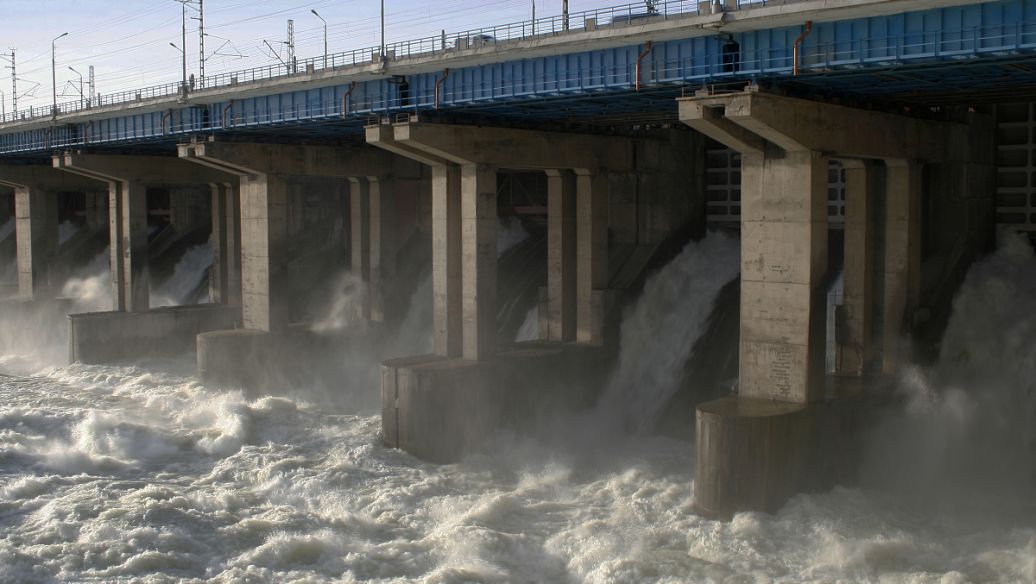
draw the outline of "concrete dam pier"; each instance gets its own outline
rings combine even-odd
[[[853,483],[876,413],[897,406],[891,384],[909,365],[933,360],[956,292],[973,262],[993,250],[997,229],[1036,234],[1036,181],[1029,155],[1036,150],[1036,97],[1031,82],[1036,36],[1022,25],[999,35],[1036,9],[1036,0],[971,3],[904,0],[839,3],[806,0],[676,11],[608,23],[587,18],[555,32],[442,45],[426,53],[370,54],[370,60],[319,66],[150,97],[0,120],[0,189],[13,204],[0,206],[15,228],[0,239],[17,276],[16,295],[0,304],[0,319],[47,333],[32,341],[60,346],[71,363],[115,363],[148,357],[193,354],[201,383],[263,395],[301,386],[357,384],[381,413],[381,441],[427,461],[450,464],[478,452],[502,429],[524,431],[545,420],[596,409],[620,359],[650,361],[649,351],[620,343],[621,330],[653,281],[685,249],[720,231],[740,245],[735,279],[716,284],[737,297],[720,317],[720,301],[678,289],[670,295],[682,303],[701,303],[701,331],[668,367],[686,375],[670,389],[648,374],[608,391],[658,394],[652,413],[674,407],[695,452],[694,509],[706,517],[728,519],[739,511],[778,511],[794,494]],[[420,306],[430,306],[423,335],[413,333]],[[654,323],[677,317],[671,307],[655,306]],[[87,300],[82,283],[91,277],[100,293]],[[508,224],[529,240],[509,241]],[[689,389],[694,378],[710,380],[708,388]]]

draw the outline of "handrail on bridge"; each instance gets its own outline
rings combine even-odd
[[[385,56],[380,55],[380,47],[367,47],[304,59],[290,67],[284,64],[262,66],[244,70],[208,75],[185,88],[181,81],[101,95],[91,102],[81,100],[59,103],[55,113],[52,106],[23,108],[0,116],[0,123],[33,120],[97,108],[177,95],[210,89],[229,87],[242,83],[309,74],[313,72],[374,63],[384,57],[389,60],[491,45],[500,42],[553,36],[570,32],[592,30],[602,27],[637,25],[669,17],[709,14],[714,10],[712,0],[659,0],[652,11],[648,11],[642,1],[573,13],[566,18],[562,15],[551,16],[448,34],[441,33],[433,36],[387,44]],[[765,6],[770,0],[724,0],[724,9],[738,9],[754,6]],[[569,28],[570,20],[583,26]]]

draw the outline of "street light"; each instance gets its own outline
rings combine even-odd
[[[532,17],[531,32],[533,36],[535,36],[536,18],[536,5],[535,0],[531,0],[532,6]]]
[[[83,90],[83,75],[74,68],[72,66],[68,66],[68,69],[77,74],[79,78],[79,83],[78,90],[80,94],[81,100],[81,104],[85,100],[85,96]]]
[[[169,41],[169,45],[174,48],[182,54],[184,63],[183,70],[183,77],[181,85],[181,91],[185,98],[186,97],[187,91],[186,64],[186,55],[184,50],[174,43],[170,42]]]
[[[57,114],[56,73],[56,41],[68,35],[70,33],[66,32],[56,37],[52,41],[52,116],[56,119]]]
[[[311,9],[311,12],[320,19],[323,23],[324,56],[323,57],[323,68],[327,68],[328,47],[327,38],[327,22],[315,9]]]

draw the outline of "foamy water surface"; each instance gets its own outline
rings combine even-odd
[[[778,515],[742,514],[729,524],[703,520],[692,512],[691,446],[659,438],[616,438],[598,448],[566,447],[551,440],[501,438],[488,453],[455,465],[433,466],[379,444],[377,415],[333,415],[300,399],[268,397],[250,401],[238,394],[210,391],[166,365],[148,368],[75,366],[43,369],[37,376],[4,378],[0,388],[0,581],[261,582],[695,582],[844,581],[927,582],[1032,581],[1036,551],[1036,535],[1031,522],[982,521],[983,503],[946,515],[946,509],[917,508],[882,494],[850,489],[798,497]]]
[[[1036,266],[1031,249],[1013,245],[977,269],[964,288],[944,346],[949,354],[935,371],[906,370],[903,385],[908,408],[877,427],[861,487],[796,497],[776,515],[743,513],[726,523],[702,519],[693,512],[693,444],[646,435],[627,435],[591,414],[569,414],[538,436],[499,435],[482,454],[453,465],[431,465],[380,444],[378,414],[339,411],[323,392],[257,399],[204,387],[193,379],[190,358],[128,366],[44,366],[32,357],[2,356],[0,384],[0,583],[69,582],[427,582],[693,583],[842,582],[922,583],[1029,582],[1036,580],[1036,521],[1031,428],[1035,361],[1025,341],[1036,328],[1036,310],[1004,310],[1009,303],[1036,298]],[[986,337],[975,333],[977,322],[998,323]],[[371,381],[342,391],[378,392]],[[988,363],[1000,376],[981,369],[989,354],[1003,361]]]

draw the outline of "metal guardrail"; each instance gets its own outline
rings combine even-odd
[[[639,2],[573,13],[566,18],[560,15],[452,33],[442,32],[438,35],[386,44],[386,60],[391,60],[488,45],[499,42],[553,36],[569,32],[591,30],[597,27],[638,25],[679,16],[709,14],[714,10],[727,10],[766,5],[769,0],[718,0],[662,0],[656,3],[655,13],[647,14],[644,2]],[[55,112],[53,106],[29,107],[0,116],[0,123],[6,122],[36,120],[106,106],[125,104],[156,98],[183,95],[202,90],[231,87],[237,84],[288,77],[326,69],[330,70],[381,62],[380,45],[326,55],[326,65],[324,55],[299,60],[295,63],[271,65],[207,76],[186,87],[180,81],[97,96],[94,100],[81,99],[59,103]]]
[[[1018,21],[1012,23],[925,32],[909,32],[896,36],[836,41],[805,46],[800,53],[802,73],[808,75],[812,70],[836,67],[879,66],[930,59],[964,59],[982,54],[1007,55],[1020,50],[1036,50],[1036,21]],[[791,46],[742,51],[732,60],[716,55],[707,63],[693,57],[652,64],[652,72],[645,85],[685,83],[701,80],[729,78],[747,78],[791,73],[793,54]],[[537,88],[537,94],[569,93],[592,89],[628,89],[632,64],[617,68],[584,70],[569,78],[554,76],[522,80],[521,86],[528,87],[531,80]],[[510,25],[461,33],[444,41],[441,33],[433,47],[427,39],[389,45],[389,51],[407,51],[401,56],[412,56],[456,50],[458,39],[472,39],[493,30],[501,37],[477,42],[500,42],[533,36],[530,21],[525,31]],[[435,101],[434,93],[410,96],[407,104],[388,96],[368,96],[345,111],[332,103],[323,114],[310,111],[305,117],[363,114],[412,107],[431,107]],[[81,100],[60,105],[59,112],[66,113],[159,97],[177,95],[183,90],[180,82],[102,96],[93,103]],[[211,76],[193,90],[227,87],[259,80],[283,78],[298,74],[279,65]],[[378,50],[368,48],[328,56],[328,69],[377,62]],[[494,86],[492,95],[459,99],[443,88],[440,102],[457,104],[527,95],[516,87]],[[609,18],[625,25],[636,3],[620,7],[584,12],[569,17]],[[687,0],[672,0],[659,6],[660,14],[633,20],[638,23],[648,18],[672,18],[675,14],[662,12],[667,4],[671,8],[689,8],[693,4]],[[47,119],[51,114],[50,106],[19,112],[19,120]],[[301,72],[322,69],[323,56],[299,61]],[[541,24],[560,25],[559,16],[536,20],[538,38]],[[541,35],[560,34],[565,29],[548,28]],[[281,115],[281,122],[301,118]],[[3,121],[16,121],[10,113]]]

